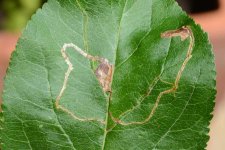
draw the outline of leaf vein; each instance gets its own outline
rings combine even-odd
[[[182,111],[175,121],[174,122],[170,127],[166,133],[162,135],[160,139],[156,143],[153,149],[155,149],[157,146],[162,140],[163,139],[166,137],[173,127],[179,120],[184,113],[191,100],[192,97],[196,89],[196,84],[198,81],[201,74],[201,71],[197,80],[196,80],[194,85],[193,88],[193,89],[188,100],[185,105]]]
[[[74,149],[72,150],[76,150],[76,149],[72,141],[69,136],[66,132],[62,126],[62,124],[61,124],[57,114],[54,108],[53,96],[51,88],[50,81],[49,72],[47,66],[45,66],[46,69],[47,79],[48,85],[49,89],[48,87],[50,95],[50,96],[52,100],[53,111],[56,117],[57,121],[57,123],[58,123],[61,130],[65,135],[68,140],[68,142],[72,145],[70,146]],[[43,50],[42,53],[44,57],[45,60],[45,56]],[[45,61],[45,65],[46,65],[46,59]]]

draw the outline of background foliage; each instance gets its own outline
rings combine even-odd
[[[48,0],[1,0],[0,3],[0,28],[9,30],[14,31],[20,31],[25,25],[30,18],[31,16],[36,10],[38,8],[45,2]]]

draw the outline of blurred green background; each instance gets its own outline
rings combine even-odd
[[[36,10],[37,9],[42,6],[43,3],[47,1],[48,0],[0,0],[0,30],[4,29],[5,30],[16,32],[22,31],[20,30],[23,29],[27,22],[27,20],[29,20],[31,16]]]

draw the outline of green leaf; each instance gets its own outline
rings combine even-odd
[[[184,13],[174,0],[71,0],[67,1],[61,0],[50,0],[32,18],[19,41],[16,50],[12,56],[5,81],[3,109],[3,117],[1,117],[1,146],[3,150],[14,149],[44,149],[81,150],[86,149],[113,150],[122,149],[126,150],[147,149],[204,149],[209,138],[208,133],[209,122],[212,117],[211,113],[214,106],[215,92],[215,72],[214,57],[207,36],[198,25]],[[91,55],[100,57],[110,62],[105,64],[114,68],[111,85],[111,92],[104,91],[94,72],[99,64],[89,60],[70,47],[66,52],[72,64],[73,68],[66,83],[65,76],[68,66],[60,51],[66,43],[72,43]],[[61,90],[64,84],[65,90]]]

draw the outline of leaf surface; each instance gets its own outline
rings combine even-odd
[[[18,42],[17,47],[12,56],[5,81],[5,85],[3,97],[4,101],[2,106],[3,112],[1,127],[1,145],[3,150],[14,149],[49,149],[78,150],[86,149],[113,150],[122,149],[126,150],[149,149],[204,149],[209,138],[208,133],[208,127],[214,105],[215,93],[215,74],[214,57],[207,36],[198,25],[184,13],[174,0],[67,0],[49,0],[32,18]],[[65,74],[68,67],[60,51],[65,43],[73,43],[91,55],[107,59],[114,67],[111,89],[111,94],[103,91],[94,73],[93,69],[96,64],[82,56],[71,48],[67,50],[68,55],[74,68],[69,77],[66,88],[60,100],[60,105],[67,110],[58,109],[55,105],[56,99],[63,85]],[[162,38],[163,32],[180,29],[184,26],[188,26],[194,38],[190,59],[188,59],[188,53],[192,38],[188,37],[182,41],[180,37]],[[173,88],[177,82],[176,90]]]

